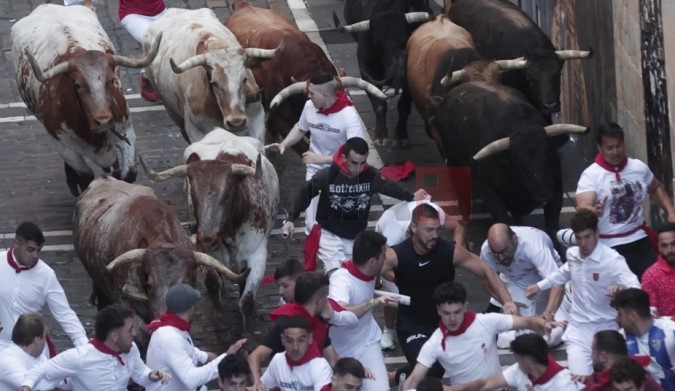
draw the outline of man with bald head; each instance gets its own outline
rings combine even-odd
[[[525,304],[527,308],[521,308],[521,315],[526,316],[533,316],[541,313],[547,321],[554,320],[555,308],[548,308],[549,298],[549,292],[555,299],[550,302],[557,304],[564,294],[564,286],[555,286],[549,290],[543,291],[531,299],[527,298],[525,294],[527,287],[538,282],[554,272],[562,265],[561,259],[556,251],[550,238],[544,231],[532,227],[520,226],[509,226],[502,223],[498,223],[491,226],[488,232],[488,236],[481,248],[480,258],[500,276],[515,302]],[[501,310],[499,302],[492,297],[487,312],[495,312]],[[516,335],[500,335],[501,345],[508,346],[515,336]],[[558,338],[551,338],[548,342],[553,343],[559,342]]]

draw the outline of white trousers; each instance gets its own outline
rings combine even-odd
[[[607,330],[618,330],[618,324],[614,321],[609,322],[575,324],[570,323],[563,335],[563,340],[566,345],[567,358],[569,370],[574,374],[581,375],[589,375],[593,373],[591,350],[593,337],[598,331]]]
[[[124,27],[135,40],[141,44],[143,44],[144,36],[152,22],[153,22],[166,13],[166,9],[156,15],[152,16],[148,16],[136,14],[130,14],[124,17],[121,21],[121,23]]]
[[[386,391],[390,389],[388,375],[384,359],[379,341],[369,345],[360,357],[353,357],[360,361],[364,367],[368,368],[373,374],[376,380],[364,379],[362,391]]]
[[[353,240],[342,238],[325,229],[321,229],[321,235],[317,258],[323,262],[324,272],[326,273],[333,269],[340,268],[344,262],[352,258]]]

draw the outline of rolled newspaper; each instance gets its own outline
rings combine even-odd
[[[379,290],[374,290],[374,294],[378,296],[389,296],[393,297],[397,299],[399,304],[408,306],[411,304],[411,300],[410,296],[398,294],[390,292]]]

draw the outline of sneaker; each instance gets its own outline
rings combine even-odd
[[[385,327],[383,331],[382,337],[380,341],[380,345],[382,350],[393,350],[395,346],[394,341],[394,330]]]
[[[139,83],[141,90],[141,97],[145,100],[149,102],[155,102],[158,100],[157,95],[150,82],[146,77],[140,76],[139,79]]]

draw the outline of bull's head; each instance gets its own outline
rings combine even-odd
[[[247,118],[245,108],[246,103],[259,94],[259,90],[248,67],[258,59],[264,59],[273,57],[283,49],[286,41],[285,37],[276,49],[246,48],[227,48],[215,50],[209,50],[203,41],[198,44],[196,55],[177,65],[172,58],[169,63],[175,73],[180,74],[196,67],[202,67],[206,72],[206,76],[211,92],[217,103],[223,117],[223,127],[227,130],[235,133],[244,131],[247,127]]]
[[[388,97],[378,88],[362,79],[347,76],[338,77],[343,88],[347,88],[352,87],[362,89],[372,96],[376,97],[385,101]],[[307,93],[307,82],[295,82],[278,92],[276,96],[272,100],[270,104],[270,109],[275,109],[285,99],[293,95],[303,93]]]
[[[442,86],[447,88],[456,83],[472,81],[501,82],[501,72],[509,70],[519,69],[523,69],[527,67],[527,61],[523,58],[517,58],[519,59],[490,61],[486,60],[475,60],[470,62],[460,70],[453,71],[451,66],[448,70],[448,73],[439,81]]]
[[[115,130],[115,118],[121,118],[121,110],[126,109],[120,81],[116,66],[124,66],[134,68],[143,68],[152,62],[157,53],[161,39],[160,34],[155,41],[150,51],[141,59],[134,59],[93,50],[78,50],[73,57],[68,60],[55,65],[43,72],[32,54],[26,49],[25,54],[32,68],[35,78],[42,83],[60,75],[64,75],[69,78],[77,100],[75,103],[88,120],[89,129],[95,133],[103,133],[109,131],[129,143],[125,136]]]
[[[123,284],[122,295],[133,307],[136,312],[148,323],[166,310],[165,298],[170,287],[183,283],[194,285],[197,266],[201,265],[218,271],[234,282],[239,283],[246,278],[246,272],[240,275],[234,273],[217,260],[206,254],[175,247],[167,244],[152,248],[130,250],[118,256],[106,266],[107,270],[121,277],[118,283]]]

